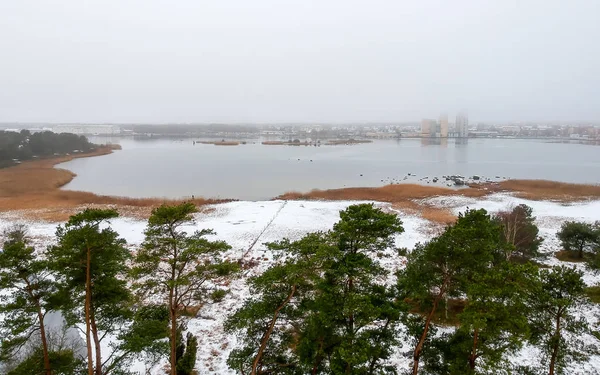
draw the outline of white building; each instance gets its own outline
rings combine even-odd
[[[459,137],[464,138],[468,137],[469,132],[468,127],[468,117],[466,113],[459,113],[456,117],[456,123],[455,125],[456,129],[455,129],[458,136]]]

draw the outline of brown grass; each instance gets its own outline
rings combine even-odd
[[[22,211],[23,216],[34,219],[41,219],[51,221],[63,221],[78,210],[82,206],[111,206],[119,209],[120,213],[138,217],[147,217],[150,213],[151,209],[164,203],[173,204],[189,201],[199,206],[227,201],[197,198],[192,200],[153,198],[134,198],[97,195],[89,192],[60,190],[60,188],[72,180],[76,175],[68,170],[55,168],[54,165],[71,160],[75,158],[97,156],[111,153],[116,148],[112,147],[102,147],[93,152],[85,154],[79,154],[26,162],[14,167],[0,169],[0,212],[15,211]]]
[[[584,252],[583,257],[584,258],[580,258],[579,255],[578,251],[566,250],[562,250],[555,253],[556,258],[564,262],[568,262],[581,263],[585,262],[593,256],[593,254],[588,252]]]
[[[437,223],[444,224],[452,224],[457,220],[457,216],[452,213],[449,209],[431,207],[427,207],[422,210],[421,215],[424,219]]]
[[[589,298],[593,303],[600,304],[600,286],[594,286],[590,287],[588,287],[584,290]]]
[[[481,197],[487,194],[487,191],[477,188],[468,188],[457,190],[440,187],[426,186],[415,184],[395,184],[381,187],[375,187],[369,188],[361,187],[325,190],[314,190],[308,193],[289,192],[277,197],[277,199],[300,200],[298,199],[320,200],[369,200],[392,203],[405,201],[408,199],[422,199],[434,196],[454,196],[459,195],[471,197]]]
[[[219,146],[236,146],[240,145],[240,142],[236,141],[201,141],[197,143],[206,144],[211,144]]]
[[[202,305],[194,305],[192,306],[187,306],[182,310],[180,311],[181,315],[189,317],[195,317],[197,316],[199,311],[202,307]]]
[[[444,196],[461,195],[471,197],[480,197],[486,195],[487,191],[476,187],[457,190],[440,187],[436,187],[413,184],[396,184],[373,188],[350,188],[326,190],[314,190],[305,194],[294,192],[283,194],[276,199],[299,200],[369,200],[392,203],[394,208],[418,215],[437,224],[450,224],[456,221],[456,217],[449,209],[436,207],[418,203],[417,200],[435,196]]]
[[[475,184],[463,189],[452,189],[443,187],[427,186],[415,184],[396,184],[379,187],[363,187],[321,190],[314,190],[308,193],[288,192],[276,198],[278,199],[291,200],[368,200],[392,203],[395,208],[419,215],[426,219],[439,224],[451,224],[457,219],[450,210],[419,203],[418,200],[436,196],[462,196],[476,198],[499,192],[510,192],[522,198],[534,200],[551,200],[566,202],[600,198],[600,186],[563,183],[541,180],[508,180],[499,183]]]
[[[57,164],[77,158],[104,155],[112,152],[115,147],[103,146],[93,152],[25,162],[17,166],[0,169],[0,212],[15,211],[23,211],[23,215],[28,217],[53,221],[63,221],[83,206],[95,205],[117,207],[123,214],[143,218],[148,217],[152,208],[164,203],[175,204],[185,200],[179,199],[147,198],[134,198],[97,195],[89,192],[60,190],[60,188],[72,180],[76,175],[68,170],[53,168]],[[566,202],[579,200],[600,198],[600,186],[572,184],[539,180],[510,180],[499,183],[477,184],[459,190],[442,187],[426,186],[415,184],[397,184],[380,187],[361,187],[325,190],[314,190],[308,193],[288,192],[276,198],[287,200],[368,200],[393,203],[394,207],[421,216],[426,219],[439,224],[448,224],[454,222],[456,218],[448,209],[435,207],[419,203],[418,200],[435,196],[462,196],[478,198],[494,192],[509,191],[522,198],[541,200],[556,200]],[[198,206],[228,201],[205,199],[200,198],[191,201]]]
[[[564,202],[592,199],[600,197],[600,185],[591,185],[567,183],[544,180],[507,180],[498,183],[499,189],[506,191],[515,192],[515,195],[522,198],[534,200],[556,200]]]

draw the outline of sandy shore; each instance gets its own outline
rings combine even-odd
[[[75,174],[65,169],[55,168],[56,164],[62,163],[76,158],[98,156],[112,153],[115,148],[105,146],[86,154],[79,154],[26,162],[14,167],[0,169],[0,212],[20,211],[23,216],[38,219],[53,221],[63,221],[83,206],[106,206],[117,207],[122,215],[136,217],[147,217],[152,207],[165,203],[174,203],[182,201],[176,199],[170,200],[162,198],[134,198],[97,195],[89,192],[63,190],[59,189],[74,178]],[[548,200],[562,202],[569,202],[600,199],[600,186],[572,184],[540,180],[509,180],[496,183],[476,184],[463,189],[454,189],[413,184],[398,184],[367,188],[362,187],[325,190],[314,190],[307,193],[289,192],[275,198],[285,200],[365,200],[391,203],[396,208],[416,212],[425,219],[440,223],[448,223],[454,221],[455,217],[448,209],[428,205],[422,200],[436,196],[457,196],[477,198],[500,192],[508,192],[518,197],[533,200]],[[193,202],[199,206],[227,201],[196,198]]]

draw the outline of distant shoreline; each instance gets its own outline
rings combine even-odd
[[[110,154],[117,148],[113,146],[103,146],[92,152],[25,162],[17,166],[0,169],[0,212],[23,211],[29,218],[53,221],[63,221],[83,206],[106,206],[117,207],[127,216],[146,217],[152,208],[163,203],[172,203],[191,200],[190,199],[138,198],[99,195],[89,192],[64,190],[60,189],[73,180],[76,175],[70,171],[55,167],[55,165],[78,158],[98,156]],[[479,198],[498,192],[507,192],[519,197],[531,200],[550,200],[564,202],[573,202],[600,198],[600,185],[574,184],[543,180],[504,180],[506,181],[474,184],[459,190],[443,187],[438,187],[415,184],[395,184],[378,187],[358,187],[322,190],[313,190],[307,193],[293,192],[282,194],[271,199],[296,200],[369,200],[391,203],[400,208],[419,211],[424,217],[437,222],[450,222],[454,217],[446,211],[422,204],[418,201],[435,196],[461,196]],[[195,197],[191,201],[199,206],[231,201],[236,199],[214,199]]]

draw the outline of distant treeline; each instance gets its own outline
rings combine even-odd
[[[166,125],[134,125],[132,130],[136,133],[147,133],[161,135],[177,135],[181,136],[188,135],[198,135],[206,133],[220,133],[224,132],[235,133],[259,133],[260,129],[256,126],[240,125],[218,124],[196,125],[174,124],[168,124]]]
[[[31,133],[27,130],[23,130],[19,132],[5,131],[0,131],[0,168],[14,165],[21,161],[52,156],[56,154],[61,155],[68,153],[79,152],[87,152],[93,149],[95,145],[89,142],[86,137],[70,133],[62,133],[58,134],[50,131]]]

